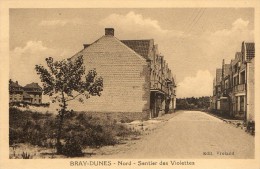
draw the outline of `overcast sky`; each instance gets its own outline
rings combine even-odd
[[[205,96],[212,95],[212,84],[216,68],[220,68],[223,58],[228,64],[235,55],[235,51],[240,51],[242,41],[254,41],[254,10],[251,8],[177,8],[160,8],[156,9],[10,9],[10,78],[18,81],[22,85],[33,82],[41,82],[34,69],[35,64],[43,64],[46,57],[51,56],[58,59],[70,57],[83,48],[83,43],[91,43],[104,35],[104,27],[113,27],[115,30],[115,36],[119,39],[154,39],[159,48],[160,53],[165,56],[165,58],[177,79],[177,97]]]

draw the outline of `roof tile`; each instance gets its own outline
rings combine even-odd
[[[145,59],[149,59],[149,50],[151,46],[150,45],[152,40],[121,40],[122,44],[123,43],[130,48],[140,55],[144,57]]]

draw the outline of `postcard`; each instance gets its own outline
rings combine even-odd
[[[240,1],[213,2],[209,1],[65,1],[40,1],[36,3],[31,1],[5,1],[1,2],[1,123],[1,145],[0,168],[112,168],[259,168],[259,108],[259,58],[255,55],[259,54],[259,17],[260,3],[256,1]]]

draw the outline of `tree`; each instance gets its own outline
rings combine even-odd
[[[41,65],[36,65],[35,69],[37,73],[40,77],[41,81],[43,84],[43,93],[51,97],[53,102],[59,102],[60,109],[57,109],[58,113],[57,118],[58,118],[57,131],[57,136],[57,141],[56,147],[58,155],[62,153],[62,146],[61,141],[63,124],[65,115],[70,111],[67,110],[68,102],[74,100],[78,98],[80,102],[85,101],[79,96],[85,96],[87,100],[91,96],[100,96],[103,89],[103,81],[102,77],[97,77],[97,73],[95,69],[89,71],[85,77],[85,68],[83,64],[83,56],[80,56],[74,59],[68,59],[60,61],[54,61],[52,57],[46,58],[47,69]]]

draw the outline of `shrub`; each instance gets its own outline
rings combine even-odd
[[[250,133],[251,135],[255,135],[255,122],[253,121],[249,121],[248,123],[247,121],[247,126],[246,131]]]
[[[79,139],[80,140],[77,140],[81,145],[86,146],[96,147],[108,145],[113,145],[117,143],[116,135],[116,131],[113,131],[115,123],[110,123],[110,121],[104,120],[100,120],[102,119],[92,117],[82,113],[79,114],[74,116],[73,118],[67,119],[65,123],[63,137],[65,138],[69,138],[73,136]]]
[[[75,143],[79,146],[86,146],[97,147],[109,145],[114,145],[118,143],[121,137],[123,138],[132,135],[136,135],[141,134],[133,130],[129,129],[123,124],[117,124],[116,121],[104,119],[103,120],[98,118],[87,115],[84,113],[77,113],[72,111],[65,116],[63,130],[61,137],[62,140],[65,140],[65,150],[67,154],[70,148],[74,148],[69,144]],[[10,107],[9,126],[9,144],[11,145],[19,143],[29,143],[33,145],[37,145],[43,147],[52,147],[56,144],[50,141],[55,140],[57,131],[57,120],[53,114],[32,112],[27,110],[26,111],[22,111],[16,108]],[[73,147],[76,149],[78,147]]]
[[[29,159],[33,157],[29,154],[30,153],[25,152],[24,151],[21,155],[23,159]]]
[[[25,102],[10,102],[9,104],[10,108],[11,106],[24,107],[32,106],[39,107],[49,107],[50,105],[50,103],[43,103],[37,104]]]
[[[11,145],[17,143],[29,143],[33,145],[43,146],[47,146],[47,139],[53,137],[52,134],[54,132],[55,126],[54,118],[48,114],[34,113],[36,112],[26,111],[22,111],[16,108],[11,107],[9,110],[9,144]]]
[[[11,145],[19,143],[21,143],[25,142],[24,135],[25,137],[23,130],[20,128],[11,128],[10,126],[9,131],[9,144]]]
[[[71,137],[67,139],[65,144],[62,149],[62,154],[68,157],[76,157],[83,156],[83,154],[82,150],[81,145],[78,140],[78,139],[73,138],[75,137]]]

